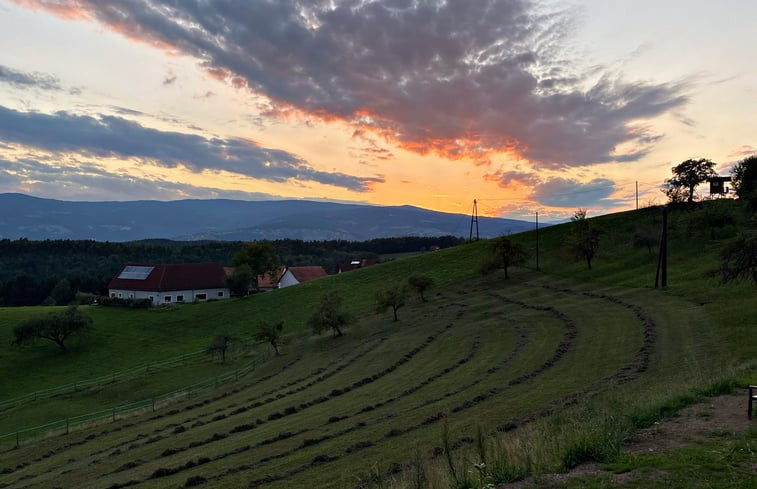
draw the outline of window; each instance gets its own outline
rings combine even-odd
[[[129,296],[130,299],[133,299],[134,298],[134,294],[130,293]]]
[[[171,296],[165,296],[164,298],[164,302],[166,303],[170,303],[171,301]]]
[[[222,297],[224,296],[224,292],[223,291],[219,291],[218,293],[218,297]]]
[[[202,293],[204,294],[196,294],[196,299],[199,300],[206,300],[207,297],[206,294]]]
[[[176,300],[178,302],[183,302],[184,300],[184,296],[182,295],[177,295]]]
[[[116,293],[111,293],[111,298],[116,298]]]

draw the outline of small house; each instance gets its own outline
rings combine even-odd
[[[286,267],[281,277],[278,282],[278,287],[283,288],[327,276],[327,273],[323,267],[319,266],[299,266],[295,267]]]
[[[723,196],[729,194],[730,188],[726,185],[731,183],[732,180],[730,176],[718,176],[707,178],[710,185],[710,195],[714,195]]]
[[[226,284],[226,271],[220,263],[185,263],[181,264],[126,264],[110,282],[108,286],[110,298],[133,299],[150,299],[154,305],[159,305],[215,299],[226,299],[230,297],[230,291]]]
[[[377,263],[377,260],[373,259],[363,259],[359,260],[353,260],[347,263],[342,263],[338,265],[338,269],[337,273],[340,273],[366,267]]]

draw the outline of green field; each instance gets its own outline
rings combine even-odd
[[[540,272],[534,271],[534,258],[507,281],[501,272],[481,277],[476,270],[489,245],[483,241],[396,260],[302,285],[237,300],[141,311],[92,307],[85,311],[94,318],[95,333],[77,342],[62,356],[52,344],[0,349],[0,401],[109,374],[203,349],[217,331],[227,330],[241,338],[249,338],[257,320],[284,320],[286,335],[281,357],[270,356],[267,346],[243,343],[227,364],[203,357],[61,395],[21,402],[0,412],[0,457],[0,487],[282,487],[484,487],[472,465],[487,455],[500,462],[497,482],[567,467],[583,460],[610,461],[614,445],[634,427],[650,422],[696,390],[757,381],[757,287],[747,282],[724,285],[707,273],[717,267],[719,250],[740,231],[753,225],[733,201],[708,203],[671,214],[669,288],[653,290],[657,257],[632,246],[632,236],[642,226],[659,226],[659,208],[613,215],[594,220],[603,230],[600,252],[590,270],[569,255],[563,245],[568,226],[556,226],[540,230]],[[123,413],[71,430],[70,434],[29,435],[14,449],[17,430],[179,390],[177,396],[143,412]],[[306,322],[323,292],[339,290],[345,306],[357,319],[342,338],[314,337],[306,329]],[[412,295],[394,323],[389,312],[378,315],[372,312],[375,292],[418,273],[435,279],[426,303]],[[0,338],[8,346],[14,324],[47,308],[0,309]],[[181,388],[238,368],[255,360],[252,372],[185,395]],[[712,213],[734,216],[724,226],[702,226]],[[512,236],[533,251],[534,233]]]

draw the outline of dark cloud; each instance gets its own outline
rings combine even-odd
[[[51,115],[31,112],[20,112],[0,106],[0,141],[61,153],[68,152],[94,157],[139,158],[167,167],[185,166],[195,173],[204,170],[223,170],[273,182],[311,181],[361,192],[370,190],[371,184],[384,181],[379,177],[358,177],[336,172],[332,173],[316,170],[301,158],[281,150],[261,147],[252,141],[235,138],[226,139],[163,131],[145,127],[133,121],[115,116],[103,115],[95,117],[59,112]]]
[[[615,183],[611,180],[599,178],[583,183],[573,179],[555,178],[550,178],[534,186],[530,197],[544,206],[569,208],[612,207],[620,204],[622,202],[608,198],[616,191]]]
[[[85,163],[60,163],[50,164],[43,158],[25,158],[11,161],[0,159],[0,192],[20,192],[67,200],[95,201],[106,200],[171,200],[187,198],[226,198],[244,200],[270,200],[282,198],[270,194],[219,189],[211,187],[203,187],[160,180],[139,178],[125,174],[113,174],[93,165]]]
[[[62,90],[58,78],[48,74],[37,72],[21,72],[5,66],[0,65],[0,83],[5,83],[17,87],[26,88],[30,88],[34,87],[46,90]]]
[[[486,163],[489,153],[506,151],[542,167],[557,168],[611,161],[633,161],[646,155],[657,136],[640,122],[687,105],[686,83],[631,82],[606,74],[597,78],[597,69],[582,71],[560,54],[572,27],[572,12],[548,12],[535,0],[389,0],[385,1],[333,0],[254,2],[239,0],[160,2],[144,0],[61,0],[40,6],[67,18],[92,18],[129,37],[162,48],[176,50],[198,58],[212,76],[271,97],[274,112],[298,109],[325,119],[339,119],[376,133],[417,153],[436,152],[448,158],[472,157]],[[635,148],[618,155],[620,146]]]

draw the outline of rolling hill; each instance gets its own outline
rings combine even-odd
[[[0,453],[0,487],[270,487],[274,488],[323,487],[485,487],[473,464],[483,461],[498,482],[571,467],[582,461],[616,461],[622,443],[636,427],[648,425],[698,392],[713,392],[725,385],[757,382],[757,345],[754,341],[755,286],[745,281],[724,285],[708,272],[718,267],[718,252],[750,223],[733,201],[672,212],[671,221],[669,288],[654,290],[656,253],[633,246],[633,236],[645,227],[659,227],[659,208],[619,214],[591,220],[602,229],[601,245],[591,270],[568,254],[564,246],[571,226],[553,226],[540,233],[540,272],[534,271],[534,255],[526,267],[514,270],[510,281],[499,272],[481,277],[475,270],[490,246],[485,240],[395,261],[240,300],[140,311],[89,307],[97,333],[73,345],[66,356],[57,355],[53,345],[1,349],[3,399],[110,373],[204,348],[220,328],[247,339],[258,320],[284,319],[285,333],[281,356],[270,355],[266,345],[243,343],[229,366],[201,358],[50,397],[25,400],[0,412],[0,450],[21,442],[18,448]],[[337,291],[355,320],[342,338],[312,336],[306,329],[307,319],[325,291]],[[398,321],[373,311],[374,293],[422,272],[435,280],[427,302],[410,295]],[[18,320],[50,310],[41,308],[0,309],[0,337],[7,337]],[[748,458],[735,468],[730,466],[712,476],[740,483],[715,487],[749,487]],[[45,428],[16,435],[17,428],[62,419],[57,436],[42,437]],[[672,487],[665,474],[676,468],[660,467],[643,487]],[[67,419],[84,412],[100,413],[65,434]],[[524,233],[511,237],[534,252],[535,235]],[[729,217],[722,226],[702,225],[715,214]],[[158,406],[126,403],[159,398]],[[190,388],[189,382],[210,379],[202,388]],[[235,375],[252,360],[255,369]],[[216,380],[225,369],[236,374]]]

